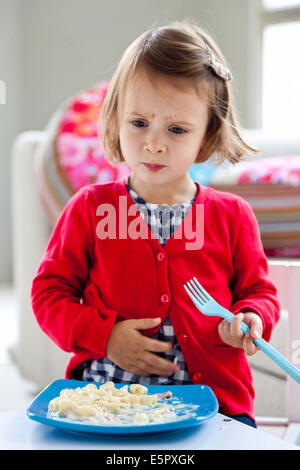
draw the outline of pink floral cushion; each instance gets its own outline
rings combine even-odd
[[[294,155],[278,156],[263,158],[252,160],[243,160],[234,165],[225,162],[219,166],[214,165],[214,171],[211,171],[209,185],[235,185],[283,185],[300,186],[300,152],[299,155]]]
[[[98,134],[98,120],[99,112],[107,91],[108,83],[102,83],[95,89],[85,91],[75,96],[63,115],[57,131],[57,135],[56,142],[59,162],[66,175],[74,191],[76,191],[85,185],[92,183],[103,183],[119,179],[128,174],[128,168],[124,165],[120,165],[116,167],[111,166],[104,154]]]
[[[238,178],[237,184],[277,184],[300,185],[300,155],[296,156],[283,156],[263,159],[258,163],[257,161],[247,162],[247,164],[241,172]]]
[[[210,185],[219,190],[234,193],[247,201],[251,206],[258,220],[262,242],[267,256],[272,257],[283,257],[300,258],[300,155],[288,155],[286,156],[278,156],[250,161],[243,161],[231,167],[225,165],[214,172]]]

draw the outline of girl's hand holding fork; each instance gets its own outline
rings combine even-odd
[[[250,356],[254,354],[258,351],[258,347],[254,344],[253,339],[256,339],[262,335],[263,327],[262,321],[259,315],[253,312],[241,312],[234,317],[230,324],[227,320],[223,320],[219,323],[218,328],[219,335],[223,342],[231,346],[244,349],[245,353]],[[242,331],[240,326],[242,321],[248,325],[250,329],[250,333],[245,335]]]

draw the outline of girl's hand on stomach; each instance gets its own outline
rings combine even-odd
[[[256,339],[262,335],[263,327],[262,321],[259,315],[253,312],[241,312],[235,316],[231,323],[230,323],[225,320],[223,320],[219,323],[218,328],[219,335],[223,342],[231,346],[244,349],[245,353],[250,356],[256,353],[259,348],[253,343],[252,339]],[[245,335],[242,331],[240,325],[242,321],[248,325],[250,329],[250,333]]]
[[[158,325],[161,319],[148,318],[143,319],[134,319],[117,322],[113,327],[106,346],[106,357],[116,364],[121,368],[132,373],[143,376],[148,376],[153,374],[161,376],[168,376],[179,370],[179,366],[163,358],[154,353],[160,353],[170,351],[173,347],[172,342],[166,342],[152,339],[143,335],[139,330],[153,328]]]

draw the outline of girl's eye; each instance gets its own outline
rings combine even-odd
[[[146,126],[146,123],[140,120],[134,120],[130,122],[136,127],[144,127],[145,124]]]
[[[171,132],[175,134],[182,134],[187,132],[186,130],[180,127],[174,127],[170,128]]]
[[[183,134],[187,132],[185,129],[184,129],[180,127],[174,126],[169,129],[173,134]],[[139,120],[132,120],[131,123],[134,127],[141,128],[148,126],[146,125],[148,124],[143,121]]]

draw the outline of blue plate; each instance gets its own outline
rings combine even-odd
[[[66,418],[59,418],[48,416],[48,405],[51,400],[59,395],[61,390],[68,388],[84,387],[90,382],[100,387],[101,383],[73,380],[60,379],[53,382],[40,392],[32,402],[27,410],[27,416],[31,419],[41,423],[68,431],[73,431],[87,434],[126,435],[134,434],[137,435],[157,433],[178,430],[200,425],[204,422],[209,420],[217,414],[219,406],[216,397],[211,388],[206,385],[151,385],[147,386],[149,394],[161,393],[171,390],[173,397],[167,401],[172,403],[172,399],[177,400],[186,405],[196,405],[196,409],[193,412],[194,415],[175,421],[158,424],[136,425],[125,425],[127,426],[86,424],[78,420],[70,420]],[[115,384],[116,389],[125,384]]]

